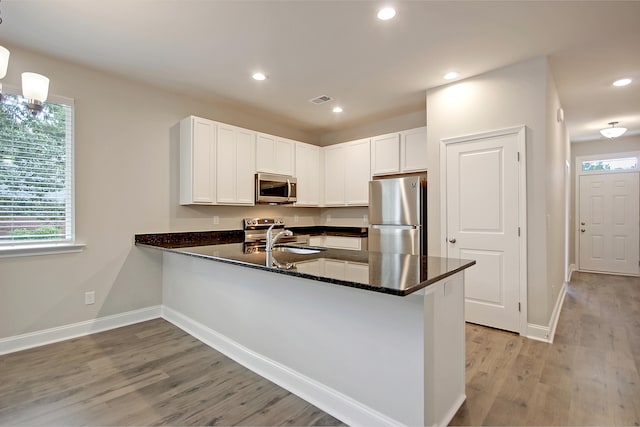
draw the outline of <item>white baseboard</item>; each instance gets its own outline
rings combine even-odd
[[[455,416],[457,412],[462,405],[466,399],[466,394],[461,394],[463,395],[459,396],[455,404],[448,411],[440,422],[437,426],[448,426]]]
[[[223,335],[192,319],[163,305],[162,312],[162,317],[204,343],[265,378],[289,391],[339,419],[349,425],[358,426],[401,426],[399,422],[345,395],[260,354],[256,353]]]
[[[561,288],[548,325],[547,326],[532,324],[527,324],[527,337],[532,339],[549,343],[552,343],[555,335],[556,329],[566,292],[567,286],[566,281]]]
[[[0,355],[19,351],[95,333],[149,320],[160,317],[161,313],[161,306],[155,306],[98,318],[76,323],[34,332],[0,339]]]
[[[578,271],[576,265],[577,264],[570,264],[569,267],[569,274],[567,280],[569,282],[571,281],[572,275],[574,272]]]

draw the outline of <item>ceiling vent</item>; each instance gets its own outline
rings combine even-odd
[[[319,105],[333,100],[334,99],[326,95],[322,95],[320,96],[319,96],[309,100],[309,102]]]

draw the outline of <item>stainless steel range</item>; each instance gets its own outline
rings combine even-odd
[[[274,224],[274,232],[280,231],[285,228],[285,223],[283,218],[245,218],[243,221],[243,227],[245,235],[244,248],[244,253],[254,253],[264,251],[266,246],[267,234],[267,230]],[[281,243],[309,245],[309,235],[294,235],[292,236],[283,236],[277,241]]]

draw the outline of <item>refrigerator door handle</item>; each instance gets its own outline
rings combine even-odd
[[[369,226],[370,228],[381,229],[387,228],[402,229],[416,229],[420,228],[420,225],[394,225],[388,224],[390,225],[380,224],[373,224]]]

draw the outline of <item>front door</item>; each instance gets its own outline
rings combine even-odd
[[[524,127],[509,130],[442,141],[446,144],[446,181],[445,185],[447,249],[445,256],[476,260],[477,264],[465,271],[466,321],[520,333],[520,244],[519,240],[520,152],[524,152]]]
[[[636,172],[580,175],[579,250],[579,270],[610,273],[639,275],[639,174]]]

